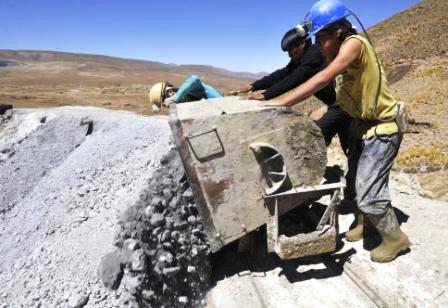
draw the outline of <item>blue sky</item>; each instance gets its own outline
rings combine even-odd
[[[287,0],[264,1],[248,0],[202,1],[98,0],[0,0],[0,49],[50,50],[99,54],[179,64],[206,64],[237,71],[257,72],[274,70],[285,65],[288,60],[287,55],[280,50],[280,40],[284,33],[301,21],[315,0]],[[415,0],[374,1],[344,0],[345,4],[358,15],[367,28],[419,2]]]

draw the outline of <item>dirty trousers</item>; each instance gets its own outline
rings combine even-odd
[[[354,141],[352,149],[348,160],[349,166],[349,173],[347,177],[354,178],[357,202],[359,210],[364,213],[369,215],[383,215],[391,204],[389,189],[389,175],[402,140],[402,133],[398,133],[390,135],[376,136],[367,139]],[[347,182],[352,182],[348,178]]]
[[[341,146],[346,155],[349,143],[348,139],[349,133],[349,128],[352,118],[344,111],[341,108],[337,103],[330,106],[329,107],[326,113],[320,119],[316,121],[317,126],[321,129],[326,145],[329,146],[331,142],[333,137],[338,134]]]

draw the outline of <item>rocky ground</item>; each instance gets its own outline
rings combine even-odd
[[[388,306],[444,306],[447,302],[448,276],[444,259],[446,232],[443,224],[447,203],[421,198],[422,190],[416,177],[398,172],[393,173],[391,183],[403,228],[409,233],[414,245],[411,251],[390,265],[377,265],[370,262],[368,256],[371,245],[345,243],[344,248],[330,256],[283,262],[263,252],[263,242],[257,242],[255,254],[238,256],[226,249],[213,257],[212,285],[204,302],[203,296],[209,281],[206,242],[201,236],[201,224],[178,158],[175,152],[166,118],[145,117],[122,111],[110,111],[89,107],[64,107],[48,109],[17,109],[0,117],[0,275],[0,304],[4,307],[105,307],[167,306],[250,307],[304,307],[326,305],[341,307],[351,306],[372,307],[384,304]],[[344,207],[341,216],[341,231],[345,233],[353,219],[351,211]],[[329,150],[330,163],[343,165],[344,160],[333,147]],[[361,273],[358,284],[345,271]]]
[[[199,307],[205,305],[205,295],[210,283],[211,268],[209,256],[210,252],[201,219],[198,213],[192,191],[187,181],[182,163],[176,150],[172,149],[161,159],[161,167],[154,172],[147,188],[141,191],[139,200],[125,211],[119,221],[119,229],[113,243],[117,248],[102,259],[99,270],[99,274],[105,286],[112,289],[117,289],[121,281],[127,293],[123,299],[122,304],[128,307],[179,307]]]

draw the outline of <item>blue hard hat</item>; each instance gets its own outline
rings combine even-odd
[[[306,17],[307,21],[311,22],[311,33],[314,35],[321,30],[325,28],[331,24],[348,16],[352,14],[348,9],[341,1],[337,0],[320,0],[312,6]]]

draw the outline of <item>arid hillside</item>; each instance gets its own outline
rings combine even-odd
[[[147,92],[151,85],[157,82],[167,80],[179,86],[189,74],[196,74],[205,82],[212,85],[222,92],[229,91],[249,80],[257,78],[257,75],[249,73],[236,73],[224,69],[200,65],[177,65],[138,60],[124,59],[105,56],[44,51],[22,51],[0,50],[0,102],[12,104],[17,107],[32,107],[78,105],[88,105],[99,106],[114,109],[124,109],[145,114],[150,113],[147,102]]]
[[[426,0],[376,25],[368,31],[386,68],[393,91],[397,98],[406,102],[409,108],[411,124],[410,131],[404,138],[404,144],[398,159],[398,167],[410,172],[418,173],[422,184],[428,191],[429,195],[447,200],[448,196],[446,185],[448,178],[446,170],[448,169],[448,122],[447,118],[448,110],[448,63],[448,0]]]
[[[369,29],[369,34],[374,41],[378,50],[383,58],[383,62],[386,66],[419,59],[426,59],[436,57],[446,57],[448,50],[448,0],[425,0],[420,3],[404,11],[399,13]]]

